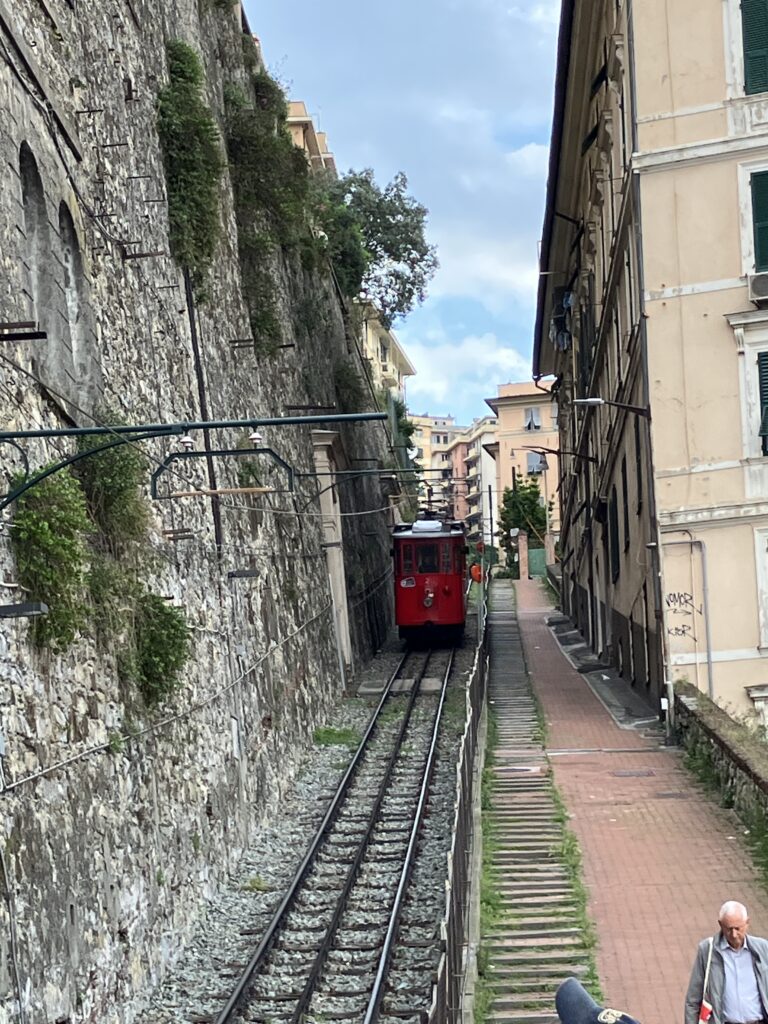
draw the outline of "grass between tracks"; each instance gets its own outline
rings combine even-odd
[[[494,768],[498,743],[498,722],[495,712],[489,707],[486,755],[481,784],[483,859],[480,886],[480,944],[477,957],[478,977],[475,991],[474,1024],[486,1024],[491,1012],[494,998],[492,954],[481,938],[493,933],[502,923],[502,902],[499,892],[501,873],[495,863],[495,855],[499,847],[494,818]],[[561,827],[561,833],[553,849],[555,856],[565,869],[572,889],[576,915],[564,916],[563,923],[578,928],[582,938],[582,948],[587,954],[587,970],[582,982],[595,999],[602,1003],[602,996],[595,959],[596,931],[587,911],[588,893],[583,881],[581,852],[575,834],[567,827],[568,815],[562,796],[556,786],[552,784],[555,822]],[[547,728],[542,709],[536,701],[537,717],[534,740],[544,744]],[[517,919],[535,925],[536,921],[521,914],[510,914],[508,910],[503,913],[504,923]],[[506,991],[514,992],[514,985],[510,983]],[[534,951],[537,947],[532,943],[528,950]]]

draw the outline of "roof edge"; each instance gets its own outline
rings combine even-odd
[[[540,273],[538,287],[536,320],[534,329],[533,370],[534,380],[541,376],[540,361],[544,306],[546,297],[547,281],[542,271],[548,268],[557,193],[566,101],[567,83],[570,67],[572,32],[576,0],[562,0],[557,52],[554,107],[550,147],[545,211],[539,268]]]

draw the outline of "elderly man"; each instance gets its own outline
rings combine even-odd
[[[686,997],[685,1010],[685,1024],[698,1024],[703,1001],[711,1006],[711,1024],[761,1024],[767,1020],[768,996],[768,940],[747,935],[749,920],[746,906],[734,901],[728,901],[721,907],[718,917],[719,931],[711,938],[705,939],[699,944]],[[706,1019],[706,1009],[702,1017]]]

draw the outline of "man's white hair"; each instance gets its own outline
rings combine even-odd
[[[737,901],[729,900],[724,903],[719,910],[718,921],[722,921],[725,916],[736,915],[743,917],[745,920],[749,918],[746,906]]]

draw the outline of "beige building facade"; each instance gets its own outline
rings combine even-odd
[[[760,709],[768,693],[768,213],[768,7],[764,0],[728,0],[710,5],[691,2],[595,5],[579,0],[564,0],[560,35],[553,138],[542,254],[533,375],[555,374],[563,457],[562,522],[564,602],[594,646],[638,686],[661,697],[665,681],[685,678],[737,711]]]
[[[304,101],[289,101],[288,106],[287,126],[295,145],[304,151],[308,161],[313,171],[327,171],[335,177],[337,172],[334,156],[328,149],[327,136],[325,132],[318,131]]]
[[[502,503],[505,489],[514,489],[519,482],[532,478],[538,483],[544,501],[552,506],[549,518],[549,530],[556,538],[559,534],[560,518],[558,492],[560,482],[558,457],[559,443],[558,420],[558,406],[551,393],[549,383],[536,384],[531,381],[498,385],[498,396],[485,400],[497,418],[496,433],[497,449],[495,453],[496,465],[494,496],[497,513]]]
[[[379,311],[370,302],[359,303],[361,314],[361,327],[362,355],[368,362],[371,372],[371,378],[375,388],[388,391],[398,400],[405,402],[405,386],[406,378],[415,374],[415,369],[393,331],[385,326],[381,321]]]
[[[460,436],[467,428],[455,423],[455,419],[450,415],[445,416],[415,415],[409,413],[408,417],[415,427],[412,440],[415,450],[414,458],[423,469],[423,485],[420,500],[421,507],[447,508],[450,503],[453,491],[454,473],[451,449],[456,437]]]

